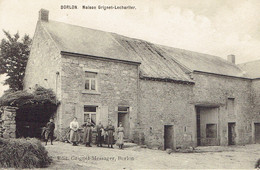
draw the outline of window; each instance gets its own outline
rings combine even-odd
[[[119,106],[118,108],[118,112],[122,112],[120,113],[124,112],[122,113],[128,113],[129,107],[123,107]]]
[[[98,73],[94,72],[85,71],[85,90],[97,91],[97,74]]]
[[[129,111],[129,107],[125,107],[119,106],[118,109],[118,127],[120,122],[122,123],[124,128],[125,128],[125,130],[129,129],[129,113],[128,115]]]
[[[87,119],[90,118],[91,122],[96,125],[97,120],[96,119],[97,110],[97,106],[84,106],[84,122],[87,122]]]
[[[228,98],[227,105],[227,110],[229,115],[234,115],[235,113],[235,99],[233,98]]]
[[[217,124],[206,124],[206,138],[217,138]]]

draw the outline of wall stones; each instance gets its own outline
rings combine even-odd
[[[3,106],[3,111],[1,115],[1,122],[0,133],[0,137],[2,136],[4,138],[15,138],[16,136],[16,124],[15,120],[16,112],[17,108],[15,107],[5,106],[4,108]]]
[[[66,128],[69,124],[73,117],[73,115],[77,117],[80,124],[83,124],[84,120],[84,105],[91,105],[98,106],[97,112],[98,112],[102,115],[105,109],[108,115],[107,118],[111,120],[116,128],[117,127],[118,121],[118,117],[117,106],[122,105],[131,108],[129,113],[130,133],[130,138],[134,141],[134,132],[136,128],[137,114],[137,97],[138,65],[129,64],[125,63],[121,63],[107,60],[107,61],[90,58],[86,57],[82,57],[63,55],[62,58],[61,86],[62,90],[62,100],[61,105],[63,112],[60,122],[62,122],[62,128]],[[97,75],[98,85],[98,91],[95,93],[90,93],[86,92],[84,88],[85,78],[85,74],[84,69],[94,70],[98,71]],[[70,103],[74,103],[73,105]]]

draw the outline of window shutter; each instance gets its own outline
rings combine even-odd
[[[108,106],[101,106],[100,109],[99,114],[98,112],[99,116],[99,121],[101,121],[101,122],[105,128],[108,124]]]

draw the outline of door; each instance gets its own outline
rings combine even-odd
[[[235,123],[228,123],[228,144],[231,145],[235,145],[235,139],[236,135],[235,130]]]
[[[118,126],[121,121],[123,128],[124,126],[124,138],[127,138],[125,139],[129,138],[129,131],[130,127],[129,120],[129,113],[124,113],[118,112]]]
[[[255,123],[255,143],[260,143],[260,123]]]
[[[201,134],[200,123],[201,125],[200,118],[200,111],[199,107],[196,107],[196,121],[197,135],[197,145],[200,146],[201,144]]]
[[[164,128],[164,149],[174,149],[174,132],[173,125],[165,125]]]

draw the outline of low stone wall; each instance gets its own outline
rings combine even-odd
[[[15,107],[5,106],[1,108],[2,112],[1,110],[0,127],[0,137],[7,138],[15,138],[16,136],[16,123],[15,119],[16,115],[16,110],[19,109]]]

